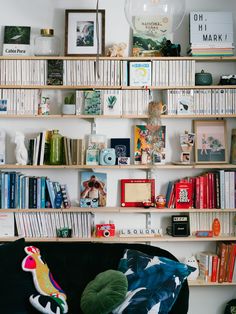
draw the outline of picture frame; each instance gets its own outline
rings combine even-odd
[[[195,163],[227,163],[228,161],[227,145],[226,130],[226,120],[217,120],[213,121],[205,120],[194,120],[195,145]]]
[[[121,206],[124,207],[143,207],[143,202],[146,201],[151,201],[152,205],[153,206],[154,206],[155,198],[155,180],[153,179],[121,179]]]
[[[98,31],[97,33],[96,18],[96,10],[70,10],[66,9],[65,12],[65,56],[82,56],[105,55],[105,10],[98,10]],[[98,32],[98,41],[96,36]]]

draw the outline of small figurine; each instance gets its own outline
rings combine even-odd
[[[108,52],[108,56],[113,57],[124,57],[125,55],[125,50],[127,46],[127,44],[125,43],[121,43],[117,44],[112,44],[114,45],[110,48],[109,48]]]
[[[157,196],[156,199],[156,208],[165,208],[166,204],[166,199],[164,195],[162,194],[161,194]]]
[[[26,165],[28,160],[28,153],[24,143],[25,137],[23,133],[16,131],[14,141],[15,145],[16,143],[15,153],[17,164],[18,165]]]
[[[218,236],[220,235],[220,231],[221,227],[220,226],[220,222],[218,218],[216,218],[213,220],[212,227],[213,234],[214,236]]]
[[[143,207],[145,208],[149,208],[153,205],[151,201],[150,200],[147,200],[143,201]]]

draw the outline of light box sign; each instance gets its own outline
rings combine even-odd
[[[190,12],[190,43],[206,44],[210,43],[225,44],[232,44],[234,40],[233,39],[233,18],[231,12]]]

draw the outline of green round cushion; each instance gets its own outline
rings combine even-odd
[[[88,283],[83,292],[81,298],[81,308],[84,314],[105,314],[110,313],[114,309],[120,305],[124,301],[128,288],[128,284],[126,276],[122,272],[114,270],[107,270],[97,275],[94,280]]]

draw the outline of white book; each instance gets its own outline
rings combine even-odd
[[[15,235],[14,222],[14,213],[9,213],[3,212],[5,213],[0,213],[0,237],[12,237]]]

